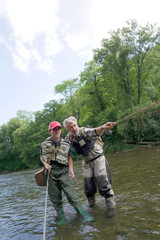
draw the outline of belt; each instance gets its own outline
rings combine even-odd
[[[67,166],[63,164],[62,164],[57,161],[55,161],[51,160],[50,164],[51,166],[55,165],[60,166]]]
[[[95,158],[88,161],[85,162],[90,162],[95,160],[105,154],[103,153],[101,153],[101,154],[95,157]]]

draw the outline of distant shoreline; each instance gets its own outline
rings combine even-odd
[[[148,149],[155,147],[160,146],[160,142],[144,142],[143,144],[143,142],[139,144],[132,144],[132,146],[134,148],[128,149],[126,149],[119,151],[111,153],[104,154],[107,155],[111,155],[120,153],[125,152],[129,152],[141,150]],[[131,144],[127,144],[130,145],[131,145]]]
[[[133,148],[131,149],[124,149],[124,150],[111,153],[104,154],[107,156],[110,156],[116,154],[128,152],[137,151],[141,150],[148,149],[155,147],[160,146],[160,142],[148,142],[148,143],[147,145],[147,141],[145,144],[141,143],[142,144],[128,144],[133,146]],[[22,171],[35,170],[35,172],[42,168],[43,168],[43,166],[37,167],[37,166],[34,168],[30,168],[24,169],[13,171],[5,171],[0,172],[0,175],[3,175],[13,173],[17,173]],[[81,161],[80,159],[77,161]],[[74,162],[76,161],[75,159]]]

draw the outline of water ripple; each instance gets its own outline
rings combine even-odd
[[[156,240],[160,239],[160,187],[159,167],[159,148],[148,149],[136,152],[122,153],[108,156],[108,160],[112,171],[113,187],[116,197],[117,207],[116,216],[112,218],[108,218],[104,199],[97,192],[97,205],[94,209],[87,208],[87,201],[83,191],[83,178],[81,170],[81,162],[75,162],[74,167],[76,176],[73,182],[77,193],[86,210],[90,212],[95,217],[95,221],[90,223],[85,223],[67,201],[63,195],[64,204],[64,208],[68,222],[65,226],[57,227],[57,220],[56,213],[48,199],[47,208],[46,237],[51,240],[97,240],[101,239],[114,240],[125,240],[129,239],[148,240]],[[40,187],[36,185],[34,177],[35,170],[29,170],[8,174],[0,175],[0,197],[1,201],[0,232],[0,240],[41,240],[43,235],[44,219],[45,197],[45,187]]]

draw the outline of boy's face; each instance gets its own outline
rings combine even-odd
[[[62,128],[58,127],[53,128],[55,129],[49,130],[49,134],[50,134],[52,138],[59,138],[61,135],[61,129]]]
[[[69,123],[67,126],[67,131],[69,132],[74,136],[78,135],[79,131],[78,125],[77,124],[73,122],[74,123]]]

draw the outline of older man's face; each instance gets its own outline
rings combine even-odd
[[[79,131],[78,129],[79,129],[77,124],[75,123],[69,123],[67,126],[67,131],[71,133],[71,134],[75,136],[78,135]]]

